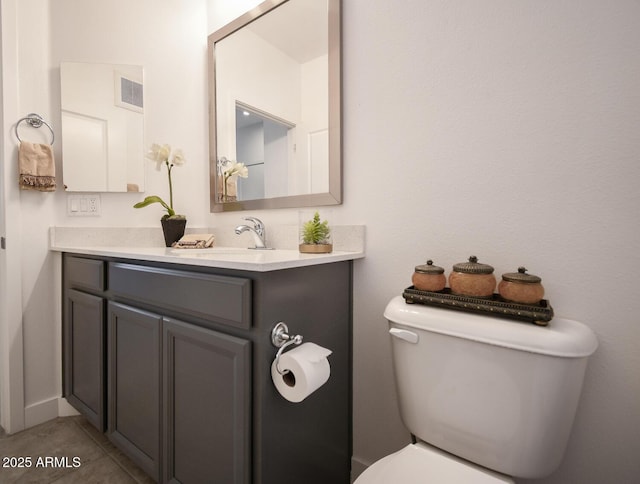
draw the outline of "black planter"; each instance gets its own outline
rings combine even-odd
[[[184,234],[187,221],[183,218],[184,219],[175,219],[165,218],[160,220],[161,221],[166,247],[170,247],[181,238]]]

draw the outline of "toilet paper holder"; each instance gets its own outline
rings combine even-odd
[[[280,357],[286,348],[293,345],[298,345],[302,343],[303,339],[302,335],[290,335],[288,326],[283,322],[278,322],[271,331],[271,341],[274,346],[278,348],[275,359],[275,363],[276,369],[279,374],[283,375],[289,372],[288,370],[280,371],[279,362]]]

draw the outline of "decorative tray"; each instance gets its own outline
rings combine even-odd
[[[438,292],[421,291],[411,286],[404,290],[403,297],[408,305],[415,303],[442,307],[455,310],[479,313],[534,323],[541,326],[547,326],[553,317],[553,309],[547,300],[543,299],[537,304],[524,304],[509,302],[501,298],[500,294],[494,293],[491,297],[483,298],[451,294],[450,287]]]

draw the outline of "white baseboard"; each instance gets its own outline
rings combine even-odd
[[[67,416],[76,415],[79,413],[72,407],[71,407],[65,399],[61,397],[53,397],[53,398],[32,404],[26,407],[25,408],[25,428],[29,428],[61,416]]]
[[[352,456],[351,463],[351,482],[354,482],[357,477],[365,471],[370,464],[366,463],[361,460],[357,458]]]
[[[79,415],[79,413],[74,407],[73,408],[63,396],[58,399],[58,416],[63,417]]]
[[[25,407],[25,428],[29,428],[40,424],[58,417],[58,396],[50,399],[32,404]]]

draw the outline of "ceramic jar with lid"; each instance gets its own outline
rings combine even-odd
[[[502,279],[498,286],[498,291],[502,298],[508,301],[525,304],[536,304],[540,302],[544,295],[544,289],[541,283],[541,278],[537,276],[526,273],[527,269],[523,267],[519,267],[517,273],[506,273],[502,275]]]
[[[441,267],[433,265],[433,260],[428,260],[425,265],[420,265],[415,267],[415,271],[412,277],[412,282],[415,289],[426,291],[435,292],[441,291],[445,288],[446,282],[446,278],[444,274],[444,269]]]
[[[483,297],[487,298],[492,296],[496,286],[496,279],[493,273],[495,269],[490,265],[479,263],[476,256],[470,256],[468,262],[454,264],[453,270],[449,276],[449,285],[453,294],[476,297]]]

